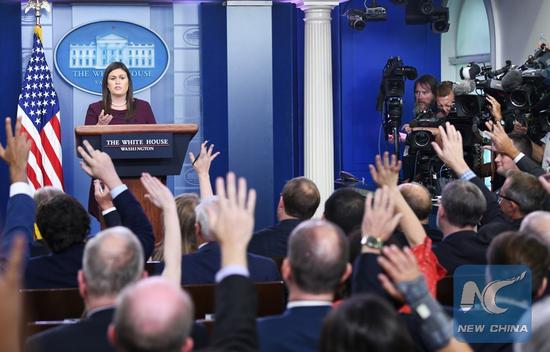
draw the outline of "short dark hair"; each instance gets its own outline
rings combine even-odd
[[[303,220],[311,218],[315,213],[320,202],[320,194],[318,189],[314,182],[305,177],[297,177],[288,181],[283,188],[282,195],[286,214],[293,217]]]
[[[531,158],[532,156],[532,145],[530,139],[525,135],[514,132],[513,132],[509,134],[509,138],[513,141],[514,146],[522,153],[526,155],[527,157]]]
[[[364,212],[365,201],[365,197],[356,190],[350,187],[346,187],[337,190],[326,200],[324,208],[324,215],[325,219],[339,226],[347,236],[355,228],[361,225]]]
[[[436,91],[436,96],[439,97],[445,97],[453,93],[453,82],[449,81],[443,81],[438,84]]]
[[[506,196],[513,200],[518,206],[521,212],[525,215],[537,210],[541,210],[545,199],[546,193],[539,180],[533,175],[517,170],[509,170],[506,175],[506,180],[509,180],[509,186],[506,192]]]
[[[532,275],[532,293],[535,295],[541,286],[543,281],[548,275],[550,264],[550,259],[548,247],[541,239],[536,236],[516,231],[507,231],[498,235],[492,240],[487,252],[487,260],[490,265],[518,265],[523,264],[530,268]]]
[[[414,343],[403,320],[395,310],[386,300],[371,294],[354,296],[345,300],[328,314],[324,321],[320,339],[320,352],[371,351],[375,352],[392,351],[414,351]]]
[[[414,182],[412,183],[406,183],[399,186],[399,190],[405,200],[409,206],[413,211],[419,220],[424,220],[428,218],[431,212],[432,208],[431,194],[427,188],[419,183]],[[419,193],[420,189],[421,190],[426,193],[423,194]]]
[[[418,77],[414,83],[413,89],[416,90],[417,85],[424,86],[428,86],[435,98],[438,82],[438,80],[432,75],[427,74],[419,77]]]
[[[461,180],[457,180],[447,184],[444,188],[441,197],[441,205],[444,209],[449,223],[455,226],[463,227],[468,226],[476,226],[479,222],[486,209],[486,201],[481,191],[477,186],[470,182]]]
[[[42,203],[37,209],[36,222],[41,233],[49,248],[55,253],[61,252],[76,244],[83,244],[90,231],[90,218],[87,212],[81,204],[76,199],[69,195],[65,194],[60,194]]]
[[[349,255],[349,246],[348,241],[341,229],[329,222],[322,220],[310,220],[303,222],[294,229],[289,238],[288,245],[288,254],[287,256],[295,283],[303,291],[316,294],[321,293],[331,293],[335,291],[338,286],[347,266]]]

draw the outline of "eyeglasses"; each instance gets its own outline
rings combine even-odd
[[[497,191],[499,192],[496,192],[497,197],[499,205],[502,201],[502,199],[508,200],[508,201],[517,203],[517,201],[502,194],[501,190]]]

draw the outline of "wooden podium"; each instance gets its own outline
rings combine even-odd
[[[168,175],[179,175],[186,155],[188,146],[190,141],[198,131],[198,126],[194,124],[147,124],[143,125],[128,125],[80,126],[75,128],[76,146],[81,146],[83,140],[87,140],[94,148],[105,152],[111,156],[118,174],[144,208],[145,212],[153,226],[156,244],[163,238],[163,224],[160,209],[156,208],[150,201],[145,198],[145,191],[139,179],[143,172],[147,172],[165,182]]]

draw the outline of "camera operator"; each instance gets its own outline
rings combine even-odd
[[[455,95],[453,89],[453,82],[449,81],[442,81],[438,86],[436,92],[436,102],[438,110],[436,116],[439,118],[446,118],[454,107],[455,99]]]
[[[415,105],[414,106],[414,118],[425,112],[436,112],[437,110],[435,100],[435,94],[437,89],[438,83],[437,79],[431,75],[427,74],[420,77],[415,81],[414,86]],[[410,133],[412,130],[409,124],[404,124],[402,128],[406,133]]]

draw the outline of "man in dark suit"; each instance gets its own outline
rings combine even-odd
[[[196,252],[182,256],[182,273],[181,284],[201,284],[214,283],[216,272],[221,268],[221,256],[220,247],[211,228],[213,221],[210,217],[215,215],[219,209],[218,198],[212,197],[201,202],[195,209],[197,224],[197,241],[199,248]],[[249,253],[247,255],[250,274],[250,279],[255,282],[268,281],[280,281],[280,276],[279,271],[275,263],[272,259]],[[207,209],[212,209],[210,214]]]
[[[263,318],[258,321],[258,331],[261,351],[318,351],[318,344],[323,320],[331,308],[334,293],[338,285],[347,279],[351,272],[351,266],[348,262],[349,248],[347,240],[341,229],[325,220],[309,220],[299,225],[292,233],[289,239],[289,247],[288,254],[282,265],[282,274],[289,291],[289,302],[286,310],[282,315]]]
[[[324,218],[329,221],[339,226],[343,230],[348,238],[353,230],[360,227],[364,210],[365,196],[363,195],[357,190],[351,187],[346,187],[334,191],[326,201],[324,207]]]
[[[443,239],[433,250],[442,266],[443,266],[451,276],[458,266],[468,264],[486,264],[486,253],[489,243],[482,240],[476,233],[477,226],[486,208],[486,201],[480,189],[475,185],[469,182],[461,180],[457,180],[447,184],[443,190],[441,197],[437,215],[437,222],[439,227],[443,234]]]
[[[31,352],[48,351],[113,351],[107,340],[107,329],[112,320],[117,295],[126,286],[140,279],[143,275],[143,251],[142,246],[131,231],[123,227],[116,227],[102,231],[87,242],[82,261],[83,269],[78,272],[78,283],[79,291],[84,301],[86,311],[83,319],[77,323],[58,327],[32,336],[27,343],[27,350]]]
[[[245,187],[236,190],[235,174],[229,173],[227,177],[227,198],[223,181],[219,180],[217,184],[217,192],[220,198],[216,222],[212,225],[212,231],[218,240],[221,249],[222,265],[216,276],[217,283],[215,321],[211,344],[205,351],[230,351],[249,352],[258,350],[255,319],[256,313],[256,294],[254,286],[248,278],[246,248],[252,234],[254,220],[255,192],[249,189],[247,198]],[[174,284],[162,278],[150,278],[126,289],[118,301],[116,314],[108,332],[109,339],[117,351],[150,350],[190,351],[193,347],[193,340],[188,336],[193,317],[193,305],[187,294]]]
[[[274,226],[263,229],[254,234],[248,248],[248,252],[268,257],[283,257],[286,255],[288,238],[293,229],[302,221],[309,219],[313,216],[320,202],[320,194],[314,182],[304,177],[296,177],[287,182],[283,188],[277,208],[277,218],[279,222]]]
[[[85,238],[89,232],[89,217],[85,209],[72,197],[68,195],[59,195],[43,203],[37,212],[36,221],[43,237],[54,254],[29,258],[25,272],[25,288],[44,288],[77,287],[77,272],[81,269]],[[139,203],[123,183],[117,174],[111,159],[107,154],[93,149],[89,143],[85,142],[86,150],[81,147],[78,149],[85,161],[83,168],[88,174],[103,181],[110,191],[113,200],[123,225],[129,228],[137,237],[143,248],[145,258],[149,257],[153,251],[154,242],[151,225]]]

